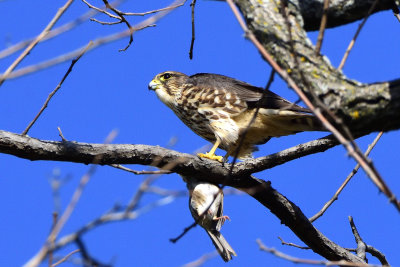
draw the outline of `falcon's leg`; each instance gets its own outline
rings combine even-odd
[[[204,153],[198,153],[198,156],[204,158],[206,158],[219,161],[219,162],[223,162],[223,158],[224,157],[215,155],[215,152],[218,147],[220,144],[221,143],[218,137],[214,145],[211,150],[207,153],[203,154]]]
[[[228,159],[230,155],[229,156],[229,152],[227,152],[223,158],[223,160],[225,163],[228,162]]]

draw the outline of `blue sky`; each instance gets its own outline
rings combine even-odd
[[[226,3],[213,1],[198,1],[196,8],[196,38],[193,61],[188,56],[191,34],[191,17],[189,3],[169,14],[154,27],[136,33],[131,47],[125,52],[117,52],[126,46],[128,38],[101,47],[83,56],[41,117],[29,132],[29,136],[49,140],[60,140],[57,129],[58,125],[68,140],[100,144],[112,129],[118,129],[118,135],[113,143],[144,144],[166,146],[172,137],[178,138],[174,150],[190,153],[204,146],[208,143],[193,133],[146,87],[154,75],[165,70],[175,70],[190,74],[205,72],[224,74],[258,86],[265,86],[270,70],[251,43],[243,38],[243,33]],[[49,233],[54,205],[48,178],[57,170],[62,177],[72,177],[60,190],[62,207],[65,208],[81,177],[89,169],[86,165],[60,162],[33,162],[0,153],[0,199],[3,204],[0,228],[0,266],[20,266],[38,251]],[[103,263],[113,262],[117,266],[180,266],[214,250],[205,232],[199,227],[194,228],[175,245],[167,241],[193,222],[187,206],[187,197],[181,197],[169,204],[152,210],[135,220],[101,226],[82,237],[90,253]],[[393,266],[400,266],[397,248],[393,245],[400,237],[400,215],[361,170],[350,183],[338,200],[315,225],[325,235],[344,247],[356,247],[346,216],[352,215],[364,241],[382,251]],[[225,197],[225,212],[232,220],[224,225],[222,232],[238,255],[229,265],[234,266],[254,265],[277,266],[294,265],[258,250],[255,240],[259,237],[267,245],[298,257],[320,259],[312,252],[281,246],[278,235],[288,242],[301,243],[276,217],[249,196],[236,195]],[[355,164],[342,147],[336,147],[324,153],[308,156],[255,175],[272,182],[272,186],[299,206],[308,217],[316,213],[338,188]],[[399,78],[400,42],[400,25],[390,12],[382,12],[371,17],[365,26],[344,68],[345,75],[363,82],[375,82]],[[47,96],[60,81],[70,64],[66,62],[43,71],[5,82],[0,91],[0,129],[18,133],[22,132],[40,108]],[[72,216],[59,236],[67,235],[107,211],[117,203],[126,204],[145,176],[137,176],[103,165],[97,170]],[[42,31],[64,1],[15,1],[0,1],[3,13],[0,17],[1,33],[0,50],[14,43],[34,36]],[[38,45],[19,67],[27,66],[75,49],[98,37],[125,29],[125,25],[105,26],[92,22],[86,22],[72,31],[57,38]],[[400,195],[398,152],[398,131],[385,133],[371,155],[377,168],[396,195]],[[322,52],[337,66],[359,22],[326,31]],[[323,136],[323,133],[303,133],[295,136],[278,138],[261,147],[256,156],[266,155]],[[131,12],[140,12],[167,6],[170,2],[164,1],[128,1],[119,9]],[[155,184],[165,189],[182,190],[186,187],[178,175],[164,175]],[[56,26],[69,21],[88,10],[82,2],[76,1],[61,19]],[[295,101],[298,97],[277,78],[270,89],[288,99]],[[363,151],[375,137],[375,133],[357,140]],[[4,71],[19,54],[0,60],[0,72]],[[155,195],[146,195],[140,203],[142,207],[160,197]],[[208,261],[204,266],[216,266],[224,264],[220,257]],[[77,247],[70,245],[56,254],[65,255]],[[142,17],[129,19],[134,24],[141,21]],[[129,166],[140,171],[144,166]],[[314,43],[317,34],[310,33]],[[74,266],[68,262],[61,266]],[[372,263],[378,262],[370,257]]]

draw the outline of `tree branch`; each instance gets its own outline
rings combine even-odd
[[[257,39],[268,52],[277,62],[280,67],[285,70],[299,87],[304,90],[307,95],[314,103],[313,94],[319,99],[355,133],[369,133],[373,131],[396,129],[400,128],[400,80],[371,84],[364,84],[360,82],[348,79],[342,72],[333,67],[326,58],[316,55],[314,46],[302,27],[303,23],[301,15],[295,7],[289,5],[290,13],[291,36],[287,31],[285,20],[276,1],[261,1],[251,0],[247,1],[241,0],[236,1],[246,21],[248,27],[255,35]],[[297,60],[301,62],[300,66],[296,65]],[[293,40],[294,48],[290,46]],[[304,76],[308,86],[304,82]]]
[[[269,156],[236,164],[228,180],[230,164],[222,164],[218,162],[199,158],[192,155],[181,153],[156,146],[142,145],[130,145],[90,144],[86,143],[45,141],[0,130],[0,153],[5,153],[32,160],[51,160],[76,162],[90,164],[96,158],[100,160],[97,164],[136,164],[149,165],[154,164],[160,168],[174,161],[176,166],[171,170],[180,174],[216,183],[222,183],[236,188],[249,194],[273,213],[286,225],[306,244],[314,251],[329,260],[338,260],[342,259],[355,262],[361,261],[358,257],[331,241],[315,228],[297,206],[270,186],[270,183],[255,178],[245,174],[259,171],[266,167],[270,168],[296,158],[296,150],[302,155],[310,154],[319,152],[335,145],[335,141],[330,138],[324,138],[306,143]],[[258,166],[258,159],[262,164],[263,168]],[[250,171],[253,167],[255,171]]]
[[[99,165],[126,164],[134,164],[149,165],[157,167],[161,169],[168,164],[175,163],[171,171],[181,174],[204,180],[206,175],[208,181],[216,183],[226,184],[230,186],[236,185],[241,186],[243,181],[242,176],[247,176],[285,163],[292,160],[308,155],[325,151],[339,143],[331,136],[329,136],[298,145],[270,155],[237,163],[232,170],[231,180],[235,180],[235,184],[231,181],[226,181],[230,168],[230,164],[222,164],[215,161],[200,158],[190,154],[180,153],[176,151],[157,146],[143,145],[119,144],[100,144],[84,143],[72,141],[48,141],[0,130],[0,153],[13,155],[24,159],[35,160],[63,161],[87,164],[91,164],[97,156],[100,158]]]
[[[375,0],[358,0],[354,1],[342,0],[331,0],[329,6],[327,28],[335,27],[353,22],[364,18],[372,4]],[[299,0],[297,1],[293,1],[298,8],[304,20],[304,29],[308,31],[313,31],[318,30],[323,12],[324,0]],[[393,0],[380,0],[377,6],[372,13],[376,13],[380,11],[393,9]]]

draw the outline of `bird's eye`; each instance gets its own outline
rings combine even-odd
[[[166,73],[161,76],[163,80],[167,80],[167,79],[171,78],[171,74],[170,73]]]

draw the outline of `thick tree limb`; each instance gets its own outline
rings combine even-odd
[[[356,0],[352,1],[344,0],[331,0],[329,6],[327,27],[329,28],[342,25],[356,21],[365,17],[374,0]],[[297,6],[298,6],[301,14],[304,20],[304,28],[308,31],[318,30],[323,12],[323,8],[324,0],[297,0],[292,2]],[[375,13],[380,11],[393,9],[394,1],[392,0],[380,0],[374,12]]]
[[[231,175],[229,176],[230,164],[223,165],[214,161],[202,159],[192,155],[180,153],[156,146],[142,145],[130,145],[90,144],[86,143],[45,141],[0,130],[0,153],[10,154],[23,158],[33,160],[46,160],[65,161],[89,164],[96,158],[100,160],[99,164],[135,164],[150,165],[156,162],[158,168],[172,162],[178,162],[172,170],[183,175],[187,175],[216,183],[223,183],[246,192],[270,210],[304,242],[317,253],[330,260],[338,260],[343,259],[355,262],[362,261],[358,257],[329,240],[313,226],[297,206],[271,187],[270,183],[251,177],[250,173],[275,166],[302,156],[323,151],[337,144],[329,137],[316,140],[261,158],[236,164]]]
[[[271,187],[269,183],[256,179],[252,179],[253,183],[250,187],[241,189],[249,194],[266,207],[281,220],[281,222],[287,226],[306,244],[316,253],[331,261],[343,260],[351,262],[364,262],[360,258],[333,242],[326,237],[314,227],[301,211],[301,209],[277,191]]]
[[[83,143],[71,141],[48,141],[0,130],[0,153],[9,154],[22,158],[32,160],[39,160],[62,161],[89,164],[93,162],[96,157],[100,159],[98,163],[101,165],[122,164],[132,164],[151,165],[162,169],[166,165],[174,162],[176,163],[171,171],[204,180],[205,179],[215,183],[225,184],[231,186],[242,186],[243,181],[242,176],[247,176],[285,163],[292,160],[308,155],[325,151],[339,143],[330,136],[311,141],[267,156],[249,160],[235,164],[231,176],[231,180],[235,180],[235,184],[231,181],[226,181],[230,168],[230,164],[222,164],[215,161],[200,158],[196,156],[175,151],[157,146],[143,145],[117,144],[99,144]]]
[[[280,11],[281,6],[276,1],[270,0],[259,1],[255,0],[236,0],[249,28],[256,36],[263,46],[273,57],[281,67],[287,71],[298,86],[303,89],[313,101],[311,91],[331,110],[349,126],[353,132],[366,133],[400,128],[400,80],[373,84],[365,84],[349,79],[331,65],[327,58],[316,55],[315,50],[305,31],[302,27],[303,23],[301,15],[295,6],[288,5],[290,9],[289,20],[294,47],[293,50],[291,46],[291,41],[288,34],[285,20]],[[307,87],[304,83],[304,76],[307,82]],[[300,66],[296,65],[297,61],[301,62]]]
[[[230,165],[223,166],[215,162],[201,159],[192,155],[180,153],[159,147],[143,145],[114,145],[92,144],[73,142],[64,142],[44,141],[26,136],[0,131],[0,152],[5,153],[32,160],[52,160],[78,162],[89,164],[97,157],[101,159],[100,164],[141,164],[148,165],[159,161],[158,168],[174,160],[179,162],[174,169],[178,173],[209,180],[233,186],[249,194],[269,209],[276,215],[290,228],[309,246],[316,252],[330,260],[343,259],[354,261],[360,261],[357,257],[343,249],[325,237],[316,229],[312,225],[296,205],[291,202],[265,182],[251,177],[246,174],[275,166],[296,158],[312,152],[318,153],[338,144],[330,138],[324,138],[294,147],[269,156],[237,164],[232,174],[231,179],[227,180]],[[251,171],[255,165],[259,167]],[[295,155],[297,150],[300,155]]]
[[[339,26],[354,22],[358,20],[363,19],[368,12],[369,9],[375,0],[355,0],[351,1],[347,0],[330,0],[329,7],[327,14],[327,22],[326,28],[330,28]],[[300,14],[303,20],[303,26],[306,31],[315,31],[319,29],[320,24],[323,13],[324,0],[289,0],[290,4],[297,10],[296,12]],[[380,0],[377,6],[372,13],[376,13],[381,11],[393,9],[394,14],[398,8],[393,0]],[[223,0],[214,0],[217,1],[225,1]]]

